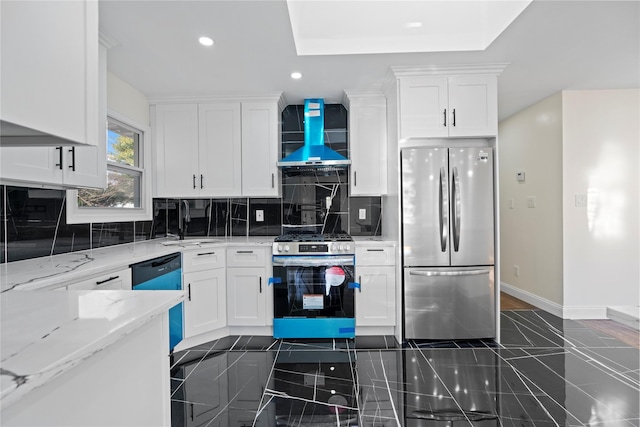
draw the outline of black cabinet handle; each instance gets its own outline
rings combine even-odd
[[[188,289],[188,301],[191,301],[191,287],[190,282],[187,287]]]
[[[201,174],[200,177],[200,184],[201,184],[200,188],[203,189],[203,174]]]
[[[360,285],[358,289],[359,289],[359,293],[363,292],[362,291],[361,288],[362,290],[362,283],[361,276],[358,276],[358,281],[359,285]]]
[[[69,167],[72,171],[75,171],[75,147],[72,147],[72,148],[68,150],[71,154],[71,165],[67,167]]]
[[[357,171],[354,171],[354,187],[357,186]]]
[[[275,188],[275,177],[274,173],[270,174],[272,175],[272,188]]]
[[[457,110],[453,109],[453,122],[452,124],[455,128],[456,124],[456,111]]]
[[[96,285],[100,285],[117,279],[120,277],[118,276],[113,276],[101,281],[97,281],[96,284]]]
[[[239,250],[235,252],[238,254],[251,254],[254,252],[251,250]]]
[[[262,278],[260,275],[259,280],[259,292],[262,293]]]
[[[197,175],[193,174],[193,189],[196,189],[196,176]]]
[[[445,127],[447,126],[446,122],[447,123],[446,109],[444,109],[443,112],[443,126]]]
[[[367,249],[367,252],[384,252],[384,249]]]
[[[56,147],[56,150],[59,150],[59,162],[54,165],[59,168],[61,171],[63,168],[62,164],[63,162],[63,148],[61,147]]]
[[[198,253],[197,256],[215,255],[215,252],[207,252],[205,253]]]

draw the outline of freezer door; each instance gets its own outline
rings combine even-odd
[[[415,148],[402,150],[402,214],[403,236],[403,262],[405,266],[449,265],[449,240],[448,163],[447,148]]]
[[[404,299],[405,339],[432,339],[439,340],[495,338],[495,314],[494,267],[480,267],[476,268],[404,268]]]
[[[451,266],[494,265],[494,193],[493,170],[493,151],[489,148],[449,148],[450,205]]]

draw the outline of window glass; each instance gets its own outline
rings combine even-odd
[[[140,167],[140,132],[109,117],[107,129],[107,188],[103,190],[83,189],[78,189],[78,208],[140,208],[142,202],[141,193],[142,171]]]

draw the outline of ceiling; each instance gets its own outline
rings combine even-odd
[[[340,54],[297,56],[286,0],[234,1],[100,0],[100,28],[112,45],[108,52],[108,67],[111,72],[146,95],[149,99],[282,92],[287,104],[300,104],[304,98],[321,97],[328,103],[341,103],[344,90],[360,91],[379,90],[391,66],[412,65],[453,65],[487,63],[510,63],[499,77],[499,116],[501,120],[561,90],[635,88],[640,87],[640,1],[533,1],[485,50],[448,52]],[[374,2],[390,5],[394,8],[413,7],[420,1],[395,1]],[[204,34],[214,39],[214,47],[202,47],[196,40]],[[366,0],[354,1],[365,12],[369,9]],[[289,76],[294,70],[303,74],[302,79],[294,80]]]

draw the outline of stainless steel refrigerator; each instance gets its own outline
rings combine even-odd
[[[404,334],[406,339],[466,339],[495,338],[494,235],[494,173],[493,150],[488,147],[449,148],[411,148],[402,150],[402,195],[404,318]]]

